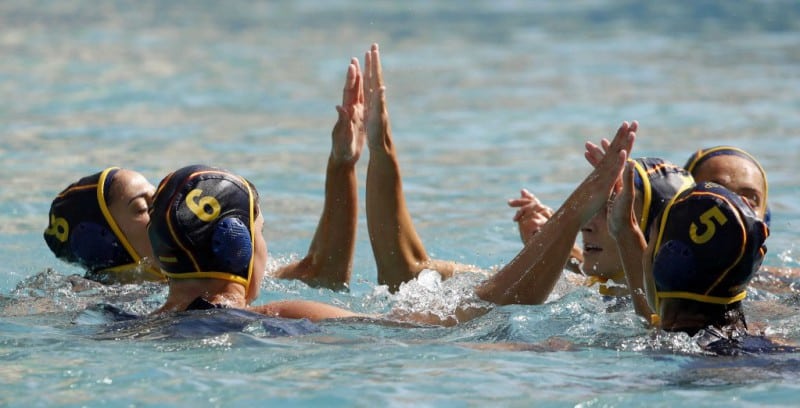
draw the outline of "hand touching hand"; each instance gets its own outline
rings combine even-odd
[[[364,126],[364,95],[362,85],[362,75],[357,58],[353,58],[347,70],[341,105],[335,106],[338,113],[338,119],[332,132],[332,149],[331,156],[333,161],[337,163],[355,163],[359,158],[363,149],[366,136]]]
[[[604,138],[600,142],[600,146],[597,145],[591,142],[586,142],[585,147],[585,158],[593,167],[597,167],[600,162],[608,151],[611,143],[608,139]],[[628,132],[638,132],[638,121],[633,121],[627,129]],[[619,130],[623,130],[621,126]]]
[[[371,149],[381,149],[388,148],[387,143],[391,142],[390,125],[388,111],[386,106],[385,93],[385,87],[383,79],[378,44],[372,44],[371,49],[365,55],[365,70],[364,91],[366,99],[365,114],[365,119],[368,143]]]
[[[629,129],[637,129],[636,121],[631,125],[624,121],[618,129],[614,138],[609,144],[602,157],[597,163],[594,170],[590,173],[575,192],[582,195],[576,199],[583,203],[581,214],[581,221],[585,222],[604,207],[611,194],[620,191],[622,182],[620,178],[630,151],[635,140],[635,133]]]

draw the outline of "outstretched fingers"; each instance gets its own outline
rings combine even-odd
[[[607,153],[616,153],[622,150],[629,152],[631,151],[635,137],[635,134],[638,129],[638,122],[634,121],[630,124],[625,120],[619,127],[613,139],[606,150]]]
[[[585,157],[592,167],[597,167],[600,163],[605,155],[605,149],[598,146],[591,142],[586,142],[585,147]],[[608,142],[604,138],[603,141]]]
[[[352,58],[346,74],[345,82],[342,95],[342,105],[352,116],[354,107],[364,102],[364,96],[362,84],[363,76],[361,72],[359,62],[357,58]]]
[[[368,82],[368,90],[374,91],[384,86],[382,74],[382,69],[381,65],[379,47],[377,43],[373,43],[369,51],[365,55],[365,60]]]
[[[366,94],[366,103],[368,114],[380,112],[384,98],[383,90],[384,86],[378,44],[372,44],[371,49],[365,53],[365,82],[363,88]]]
[[[344,163],[357,161],[365,143],[366,134],[364,130],[363,113],[364,96],[362,83],[363,77],[357,58],[352,58],[347,70],[342,93],[342,105],[335,106],[339,116],[332,133],[332,157],[335,161]]]
[[[383,149],[387,148],[388,142],[391,138],[390,133],[389,118],[386,103],[385,89],[379,50],[378,44],[372,44],[370,50],[365,53],[365,76],[364,83],[365,103],[364,118],[369,148]]]
[[[619,127],[613,141],[603,138],[600,142],[600,146],[591,142],[586,142],[584,157],[594,167],[598,167],[606,154],[613,151],[617,152],[624,149],[630,153],[632,146],[632,141],[627,141],[628,134],[638,132],[638,121],[629,122],[625,121]]]

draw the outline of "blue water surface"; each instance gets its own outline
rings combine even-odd
[[[54,258],[41,239],[51,199],[71,181],[112,164],[137,169],[154,182],[182,164],[205,163],[228,168],[251,179],[260,190],[272,268],[305,254],[322,208],[325,167],[345,70],[351,56],[361,57],[372,42],[380,42],[395,140],[401,161],[406,195],[417,228],[431,256],[477,265],[488,271],[511,260],[521,246],[507,201],[526,186],[550,206],[558,206],[590,169],[583,157],[583,142],[612,136],[621,120],[640,121],[634,156],[660,156],[681,164],[697,148],[722,144],[740,145],[759,158],[769,174],[772,228],[766,265],[799,267],[800,175],[800,3],[788,0],[638,2],[625,0],[428,2],[294,1],[7,1],[0,3],[0,168],[4,177],[0,199],[0,406],[453,406],[794,406],[800,391],[797,354],[726,357],[704,356],[688,336],[647,332],[629,306],[614,310],[590,289],[560,283],[551,301],[541,306],[501,306],[474,320],[452,328],[357,321],[324,322],[294,336],[276,335],[259,322],[241,321],[221,332],[173,332],[165,322],[147,321],[131,328],[94,308],[102,302],[142,316],[164,301],[165,289],[157,285],[105,287],[87,284],[74,275],[83,272]],[[367,153],[357,166],[361,198],[357,247],[350,292],[335,292],[267,278],[257,303],[294,298],[314,299],[374,315],[401,308],[447,314],[458,302],[472,302],[471,287],[483,277],[475,274],[442,283],[428,273],[393,296],[378,285],[362,206]],[[749,316],[770,334],[800,343],[797,282],[788,279],[773,285],[774,290],[753,288],[745,304]]]

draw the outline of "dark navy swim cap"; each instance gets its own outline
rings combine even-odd
[[[202,165],[192,165],[180,169],[166,176],[159,185],[150,212],[150,221],[148,232],[155,255],[165,275],[173,279],[206,278],[223,279],[239,283],[247,287],[252,276],[254,241],[253,225],[256,217],[258,196],[254,186],[245,179],[225,170]]]
[[[756,158],[744,150],[733,146],[718,146],[696,151],[687,161],[683,167],[694,176],[697,168],[704,162],[710,158],[718,156],[730,155],[740,157],[745,159],[756,165],[762,176],[765,188],[764,195],[764,201],[761,206],[764,206],[764,220],[768,227],[771,219],[771,211],[768,205],[768,185],[766,172]]]
[[[694,182],[692,176],[683,168],[660,158],[650,158],[646,157],[629,160],[634,164],[634,184],[638,193],[642,193],[642,213],[639,217],[639,227],[647,239],[648,232],[655,219],[660,215],[664,208],[676,194],[692,186]]]
[[[119,168],[111,167],[98,173],[82,178],[69,186],[55,197],[51,205],[48,226],[44,232],[44,238],[48,246],[57,257],[68,262],[79,264],[92,273],[117,269],[135,267],[141,258],[128,241],[113,218],[108,208],[108,197],[113,178]]]
[[[634,165],[634,185],[637,197],[641,197],[642,203],[642,213],[637,215],[639,226],[646,239],[650,239],[648,232],[653,222],[672,198],[681,191],[686,189],[694,184],[693,178],[686,170],[661,158],[644,158],[628,159]],[[619,270],[616,274],[608,278],[601,278],[593,275],[584,283],[588,286],[592,286],[596,283],[601,283],[597,290],[604,296],[619,296],[614,288],[605,284],[610,279],[617,282],[625,282],[624,270]],[[627,289],[621,292],[627,296]]]
[[[653,256],[653,273],[657,299],[678,298],[713,304],[729,304],[742,300],[746,295],[745,288],[760,266],[766,252],[764,242],[769,234],[768,228],[740,196],[715,183],[704,182],[680,193],[664,210],[659,225],[659,231]]]

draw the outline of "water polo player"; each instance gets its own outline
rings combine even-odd
[[[137,264],[152,258],[152,251],[146,229],[149,218],[147,210],[155,189],[141,174],[124,169],[108,168],[101,172],[84,178],[66,188],[53,202],[50,213],[50,222],[44,234],[48,246],[61,259],[79,264],[87,269],[87,277],[110,283],[165,279],[156,267],[137,267]],[[275,278],[298,279],[312,285],[343,289],[349,283],[354,246],[357,217],[357,198],[355,166],[365,142],[363,130],[363,94],[360,71],[357,60],[352,59],[348,68],[343,91],[343,102],[337,109],[339,116],[332,133],[333,142],[326,175],[325,203],[321,219],[307,256],[300,262],[282,267],[274,272]]]
[[[721,185],[738,194],[750,205],[755,209],[756,213],[769,226],[771,222],[772,214],[768,201],[768,185],[766,172],[756,158],[744,150],[733,146],[717,146],[696,151],[688,160],[684,167],[693,174],[697,182],[711,181]],[[766,273],[768,278],[754,282],[770,290],[777,291],[785,290],[787,285],[781,278],[797,279],[800,275],[800,269],[785,266],[779,267],[766,265],[762,265],[761,271]]]
[[[745,298],[747,285],[758,269],[766,252],[764,242],[769,233],[766,225],[740,196],[715,183],[701,183],[679,195],[664,211],[658,226],[651,232],[655,237],[643,255],[645,286],[649,304],[660,320],[660,327],[670,331],[683,331],[692,334],[708,326],[747,329],[740,302]]]
[[[157,261],[169,282],[169,291],[165,304],[154,313],[174,312],[196,309],[221,308],[227,307],[246,309],[274,317],[320,319],[357,316],[354,313],[325,304],[307,301],[281,301],[258,306],[249,306],[258,296],[267,261],[267,246],[261,232],[265,222],[258,203],[258,194],[254,186],[243,178],[224,170],[202,165],[194,165],[182,168],[166,176],[159,184],[150,213],[149,235]]]
[[[608,231],[606,208],[601,208],[581,229],[583,247],[581,251],[582,263],[580,272],[589,277],[584,284],[590,286],[599,282],[598,290],[601,294],[609,296],[627,296],[629,292],[625,286],[626,282],[623,269],[615,241]],[[634,215],[643,231],[647,229],[661,212],[666,204],[680,191],[690,186],[693,182],[691,176],[680,167],[660,158],[636,158],[628,161],[634,167],[635,204]],[[610,285],[611,281],[618,285]]]
[[[635,138],[636,123],[623,122],[606,150],[605,154],[596,161],[594,169],[576,188],[547,222],[525,244],[522,250],[507,264],[501,268],[492,276],[476,287],[476,293],[481,299],[498,304],[539,304],[544,302],[552,291],[561,274],[574,246],[575,238],[582,227],[603,208],[618,182],[627,161],[627,154],[631,151]]]
[[[797,347],[784,344],[760,335],[750,335],[742,307],[748,284],[758,269],[766,252],[764,242],[769,234],[768,227],[739,195],[715,183],[703,182],[683,191],[670,202],[648,232],[651,239],[637,260],[632,256],[626,257],[625,274],[642,276],[650,315],[637,309],[638,313],[660,328],[672,332],[680,331],[696,337],[696,341],[704,350],[721,355],[733,355],[748,353],[797,351]],[[626,182],[618,203],[613,203],[611,228],[617,236],[638,236],[641,245],[644,240],[641,231],[626,223],[625,215],[632,207],[630,194],[624,192],[632,187],[632,176],[626,173]],[[630,247],[622,246],[621,253]],[[636,250],[622,256],[636,254]]]
[[[583,248],[573,248],[571,258],[576,262],[568,262],[566,269],[588,276],[582,283],[587,286],[596,286],[600,294],[620,299],[627,299],[632,290],[628,286],[617,244],[609,231],[607,221],[607,209],[603,206],[580,230]],[[659,158],[639,158],[628,160],[634,171],[635,198],[633,215],[642,230],[647,230],[668,202],[679,192],[693,184],[691,176],[681,167]],[[514,217],[517,222],[521,237],[525,240],[530,239],[552,215],[552,211],[545,207],[531,194],[523,194],[521,198],[508,201],[511,206],[520,207]],[[644,299],[635,297],[633,302],[644,304]]]
[[[769,234],[768,227],[745,201],[737,194],[715,183],[703,182],[681,194],[665,209],[658,226],[652,233],[655,237],[644,254],[643,264],[646,290],[649,303],[655,312],[655,322],[666,331],[681,331],[694,335],[701,331],[697,339],[699,345],[710,352],[727,355],[757,352],[776,352],[797,351],[796,347],[784,344],[760,335],[749,335],[742,304],[748,284],[757,271],[766,253],[765,241]]]
[[[770,214],[767,200],[768,190],[767,175],[760,163],[750,154],[742,149],[731,146],[719,146],[696,151],[688,160],[684,166],[693,176],[698,183],[709,181],[719,184],[740,195],[769,226]]]
[[[155,189],[141,174],[130,170],[111,167],[102,171],[80,179],[58,194],[51,204],[48,225],[44,232],[44,238],[49,248],[59,259],[79,265],[86,269],[86,278],[105,283],[132,283],[144,281],[162,281],[164,276],[150,263],[152,252],[145,228],[150,218],[147,211]]]

